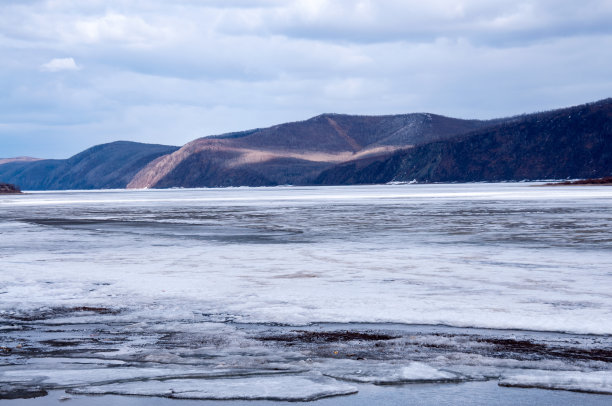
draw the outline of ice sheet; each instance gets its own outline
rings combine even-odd
[[[282,376],[278,377],[257,377],[238,380],[234,379],[216,379],[212,380],[190,379],[155,381],[145,381],[113,384],[72,389],[70,393],[81,394],[114,394],[127,395],[158,396],[182,399],[225,400],[237,399],[252,400],[310,401],[333,396],[352,394],[358,392],[355,387],[332,379],[321,377],[289,376]]]
[[[52,388],[62,388],[113,383],[124,381],[140,381],[152,379],[195,378],[242,377],[252,375],[280,374],[284,371],[243,369],[203,368],[156,368],[144,367],[136,368],[132,367],[118,368],[99,368],[95,366],[91,368],[67,369],[25,369],[0,372],[0,383],[18,383],[22,384],[29,383]]]
[[[576,376],[610,370],[609,338],[612,312],[612,187],[533,187],[527,184],[473,184],[469,185],[413,185],[348,187],[52,192],[0,197],[0,352],[0,383],[86,388],[112,378],[105,373],[128,379],[188,377],[196,370],[228,373],[240,369],[260,374],[273,370],[295,374],[311,371],[358,382],[387,383],[424,380],[493,379],[526,369],[575,371]],[[387,324],[467,327],[463,332],[400,331],[397,338],[380,340],[362,335],[365,324],[372,323],[375,333],[397,334],[387,330]],[[344,323],[348,333],[308,334],[294,330],[307,329],[316,322]],[[476,327],[508,330],[500,333],[473,332]],[[588,334],[592,336],[546,335],[545,331]],[[83,360],[77,368],[66,359]],[[170,375],[156,375],[158,367]]]

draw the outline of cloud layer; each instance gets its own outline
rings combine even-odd
[[[93,144],[121,139],[179,145],[201,136],[303,119],[324,112],[383,114],[426,111],[454,116],[488,118],[570,105],[612,96],[612,78],[608,72],[612,61],[612,2],[608,0],[444,1],[247,0],[107,1],[30,0],[0,2],[0,86],[5,96],[0,102],[0,156],[25,155],[65,157]]]

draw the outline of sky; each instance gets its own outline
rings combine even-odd
[[[119,140],[181,145],[200,137],[306,119],[322,113],[369,114],[373,115],[430,112],[454,117],[487,119],[580,104],[612,97],[612,0],[387,0],[346,1],[342,0],[125,0],[0,0],[0,157],[27,156],[64,159],[92,145]]]

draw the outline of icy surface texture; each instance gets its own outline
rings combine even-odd
[[[130,309],[133,322],[145,318],[165,319],[188,318],[194,313],[208,314],[211,321],[228,321],[300,324],[312,322],[389,322],[557,331],[600,334],[612,334],[612,324],[607,321],[612,308],[609,290],[612,264],[612,191],[603,187],[539,188],[521,184],[492,185],[474,184],[313,188],[298,188],[40,193],[0,199],[1,309],[4,315],[37,314],[42,318],[55,308],[104,307],[115,310]]]
[[[338,361],[326,367],[321,367],[325,375],[343,380],[376,384],[397,384],[419,382],[457,382],[465,379],[454,373],[441,371],[422,363],[418,362],[399,363],[395,364],[380,362],[354,361]]]
[[[157,396],[186,399],[231,400],[229,399],[310,401],[332,396],[353,394],[358,391],[355,387],[332,379],[321,377],[314,378],[299,376],[280,376],[276,377],[263,377],[247,378],[239,380],[233,379],[196,380],[191,379],[118,383],[100,386],[92,386],[74,389],[70,392],[77,394],[107,394]]]
[[[259,379],[268,383],[267,397],[273,397],[275,379],[301,380],[306,397],[329,393],[348,382],[380,384],[505,379],[544,370],[539,379],[557,382],[557,388],[590,390],[586,377],[610,373],[612,358],[612,293],[612,187],[535,187],[525,184],[475,184],[467,185],[412,185],[349,187],[60,192],[38,193],[0,197],[0,395],[61,389],[82,390],[112,386],[127,391],[153,387],[148,382],[174,382],[176,387],[193,386],[202,394],[209,382],[227,380],[237,384],[230,392],[238,396],[240,380]],[[557,379],[553,371],[577,381]]]
[[[612,394],[612,371],[582,372],[552,371],[530,371],[531,372],[506,377],[500,380],[500,385],[504,386],[531,387],[549,389],[556,389],[578,391],[608,394]]]

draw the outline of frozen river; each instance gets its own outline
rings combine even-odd
[[[304,400],[356,393],[363,384],[448,383],[497,380],[501,386],[538,387],[612,394],[612,187],[538,187],[516,184],[406,185],[343,187],[289,187],[170,190],[45,192],[0,197],[0,396],[19,396],[63,389],[71,396],[86,394],[131,394],[196,399],[233,399]]]

